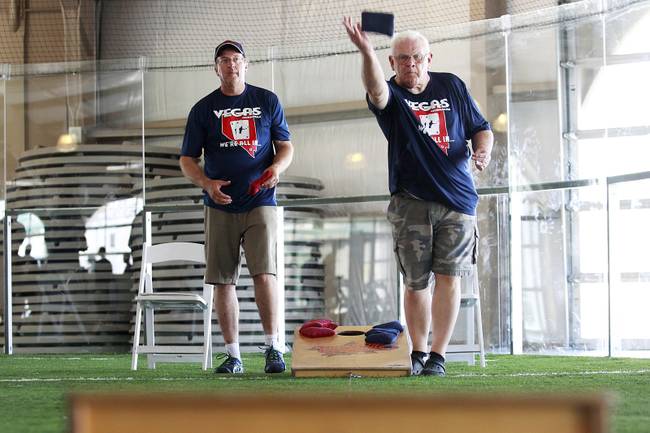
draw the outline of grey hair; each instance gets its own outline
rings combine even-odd
[[[428,54],[430,51],[430,46],[429,42],[425,36],[421,33],[416,31],[411,30],[407,30],[401,32],[394,35],[391,41],[391,52],[394,53],[396,45],[405,40],[417,40],[421,41],[426,48],[426,52],[423,54]]]

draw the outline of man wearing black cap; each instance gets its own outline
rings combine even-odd
[[[254,282],[255,298],[265,335],[266,373],[280,373],[286,369],[278,339],[278,296],[276,284],[276,208],[275,189],[280,175],[291,164],[293,149],[283,109],[276,95],[268,90],[248,84],[245,79],[248,63],[242,43],[226,39],[215,50],[215,70],[222,85],[194,105],[188,117],[180,158],[180,166],[185,176],[204,191],[206,271],[205,282],[215,285],[215,308],[226,346],[225,361],[216,369],[215,373],[243,373],[238,340],[238,326],[239,308],[235,288],[239,277],[240,261],[240,246],[244,249],[248,268]],[[204,169],[199,166],[201,154],[204,159]]]

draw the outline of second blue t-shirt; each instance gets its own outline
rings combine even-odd
[[[249,184],[256,179],[272,164],[274,156],[273,141],[290,141],[290,135],[282,107],[276,95],[268,90],[248,84],[247,83],[244,92],[236,96],[226,96],[218,89],[208,95],[195,104],[189,114],[181,151],[181,155],[198,158],[203,154],[205,175],[211,179],[230,180],[231,184],[221,188],[222,192],[232,197],[232,203],[228,205],[217,204],[204,192],[204,205],[233,213],[245,212],[259,206],[276,205],[275,188],[261,190],[258,194],[251,196],[247,194]]]

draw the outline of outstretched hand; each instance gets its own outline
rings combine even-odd
[[[362,52],[366,52],[373,51],[373,46],[368,36],[361,28],[361,23],[359,22],[353,23],[351,17],[343,17],[343,24],[345,27],[349,37],[353,44]]]

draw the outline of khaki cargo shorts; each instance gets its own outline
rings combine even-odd
[[[277,261],[276,253],[277,233],[277,208],[273,206],[261,206],[244,213],[231,213],[204,206],[206,272],[205,279],[207,284],[237,284],[240,272],[241,262],[241,246],[243,248],[250,275],[271,274],[276,275]]]
[[[476,216],[468,215],[456,212],[441,204],[416,199],[408,194],[401,192],[392,196],[387,213],[387,217],[392,226],[395,256],[406,286],[414,290],[421,290],[430,286],[433,274],[456,276],[466,276],[471,274],[477,258],[478,234],[476,223]]]

